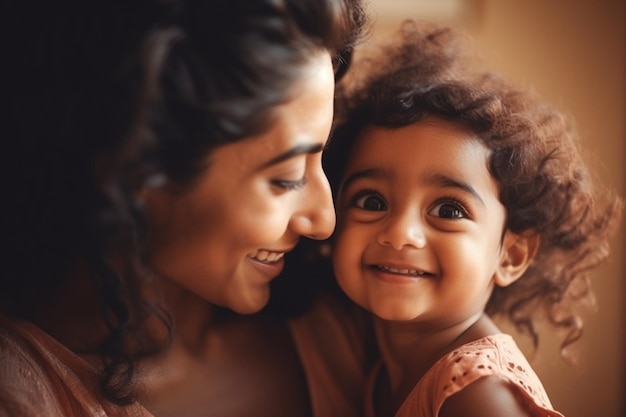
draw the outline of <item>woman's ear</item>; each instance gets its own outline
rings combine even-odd
[[[136,195],[138,202],[144,210],[147,217],[151,221],[165,221],[170,218],[172,214],[171,210],[176,206],[177,196],[176,187],[170,182],[162,178],[153,178],[137,191]]]
[[[526,232],[522,234],[517,234],[507,231],[503,240],[502,251],[500,259],[495,275],[495,284],[501,287],[505,287],[511,284],[521,277],[533,260],[539,247],[540,240],[538,234],[531,232]]]

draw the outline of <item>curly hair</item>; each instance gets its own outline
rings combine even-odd
[[[564,332],[560,353],[567,359],[565,348],[582,336],[582,321],[576,305],[585,302],[595,303],[588,278],[590,271],[605,261],[609,253],[608,239],[621,218],[622,199],[597,187],[583,161],[572,121],[554,107],[541,101],[533,91],[509,84],[495,73],[481,70],[470,53],[466,40],[460,32],[430,23],[407,21],[391,41],[362,54],[338,88],[336,129],[324,157],[324,166],[336,195],[348,155],[360,131],[368,125],[395,128],[418,122],[428,117],[436,117],[456,124],[476,135],[491,150],[487,168],[499,185],[499,199],[508,212],[505,227],[515,233],[530,231],[539,235],[540,245],[536,258],[521,278],[508,287],[495,287],[486,307],[486,314],[506,316],[518,330],[529,335],[535,347],[538,343],[537,319],[543,319]]]
[[[55,3],[17,15],[14,35],[21,39],[11,75],[9,133],[3,143],[4,192],[10,197],[3,208],[4,271],[0,279],[0,312],[19,318],[33,318],[41,304],[56,298],[77,266],[87,271],[100,297],[98,306],[110,332],[99,348],[104,365],[101,387],[108,398],[120,404],[132,401],[135,360],[164,348],[171,337],[172,323],[161,305],[146,296],[153,278],[141,256],[146,230],[144,214],[137,197],[139,189],[157,184],[164,178],[188,186],[204,168],[205,155],[218,146],[264,132],[272,121],[274,107],[292,98],[292,87],[314,52],[327,50],[332,56],[338,80],[350,63],[352,51],[366,25],[366,14],[360,0],[139,0],[109,1]],[[145,330],[156,316],[168,334],[156,340]]]

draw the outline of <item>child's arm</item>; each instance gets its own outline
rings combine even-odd
[[[505,379],[491,376],[479,379],[462,390],[445,400],[437,417],[499,417],[503,416],[512,417],[534,417],[539,415],[526,407],[522,401]]]

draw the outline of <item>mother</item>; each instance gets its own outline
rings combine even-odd
[[[331,127],[334,80],[349,61],[350,52],[365,19],[358,0],[191,0],[165,1],[91,2],[89,11],[80,6],[31,11],[19,16],[15,36],[22,38],[10,99],[15,103],[3,156],[5,204],[3,222],[4,269],[0,279],[0,416],[101,416],[272,415],[307,416],[312,410],[332,410],[332,406],[314,404],[322,397],[310,395],[316,388],[299,361],[307,355],[297,351],[285,321],[223,313],[222,308],[239,313],[255,313],[268,302],[270,282],[282,271],[285,254],[293,249],[301,236],[323,240],[333,231],[334,215],[328,184],[321,167],[321,154]]]

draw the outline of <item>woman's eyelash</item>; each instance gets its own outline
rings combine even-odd
[[[306,182],[305,178],[303,178],[295,181],[287,180],[272,180],[271,183],[274,186],[287,190],[294,190],[302,188],[306,183]]]

